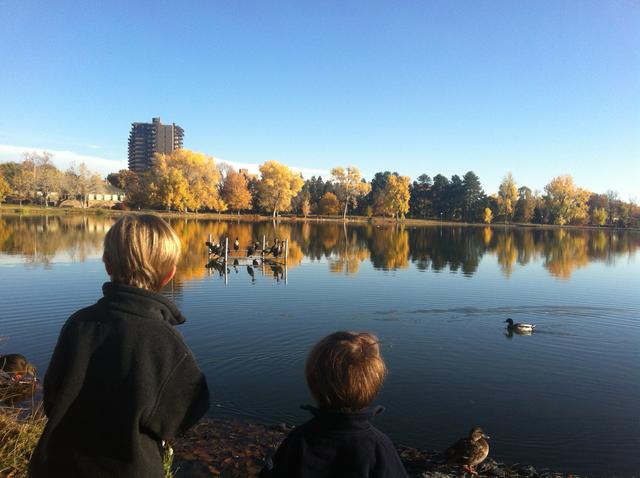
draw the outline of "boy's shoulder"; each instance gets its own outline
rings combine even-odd
[[[100,328],[105,332],[111,330],[115,332],[130,334],[139,334],[156,339],[163,338],[188,351],[181,334],[174,327],[186,320],[181,315],[176,319],[176,313],[160,306],[142,307],[131,307],[131,303],[121,303],[117,301],[107,300],[103,297],[93,304],[78,310],[69,317],[63,327],[63,333],[72,333]]]

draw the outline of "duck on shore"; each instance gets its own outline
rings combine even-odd
[[[462,438],[445,450],[444,455],[447,460],[452,463],[458,464],[463,466],[463,470],[474,475],[478,474],[475,467],[487,458],[489,451],[489,443],[486,441],[489,437],[485,435],[480,427],[474,427],[470,432],[468,438]]]
[[[0,355],[0,371],[7,375],[12,382],[19,382],[26,376],[30,376],[32,380],[36,380],[37,374],[37,370],[32,364],[27,361],[26,357],[20,354],[9,354],[5,355]]]
[[[536,326],[532,324],[524,323],[514,323],[512,319],[508,318],[505,323],[509,324],[507,326],[507,330],[521,333],[531,333]]]

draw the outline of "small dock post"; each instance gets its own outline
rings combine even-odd
[[[227,236],[225,239],[225,253],[224,255],[225,269],[228,261],[228,250],[229,252],[228,244],[229,240]]]
[[[264,256],[266,241],[266,235],[263,235],[262,248],[262,253]]]
[[[286,239],[285,242],[285,265],[286,265],[288,261],[289,245],[289,239]]]

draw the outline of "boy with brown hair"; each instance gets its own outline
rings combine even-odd
[[[118,220],[105,236],[103,261],[111,280],[103,285],[104,296],[95,304],[73,314],[63,326],[44,380],[43,402],[48,421],[31,460],[29,474],[31,478],[50,477],[164,477],[162,441],[172,438],[194,424],[208,409],[208,388],[191,352],[174,326],[184,322],[185,318],[173,303],[157,292],[174,277],[180,253],[180,239],[165,221],[154,215],[127,215]]]
[[[263,478],[284,477],[309,478],[332,477],[373,477],[377,478],[406,477],[406,473],[394,445],[388,437],[374,427],[369,420],[383,411],[383,407],[367,408],[381,389],[386,373],[386,368],[380,352],[377,338],[369,333],[347,332],[336,332],[324,338],[313,347],[306,361],[305,370],[306,381],[318,408],[305,406],[315,417],[293,430],[280,445],[273,459],[268,461],[259,476]]]

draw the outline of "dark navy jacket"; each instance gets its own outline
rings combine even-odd
[[[407,475],[396,449],[389,438],[370,423],[372,417],[381,413],[384,409],[380,407],[359,412],[339,412],[309,407],[302,407],[311,411],[314,418],[291,431],[276,451],[275,455],[260,473],[259,478],[327,478],[331,477],[360,478],[405,478]]]
[[[193,356],[174,326],[186,321],[174,303],[159,294],[126,285],[107,283],[103,287],[104,297],[95,304],[77,312],[68,319],[61,332],[44,380],[44,406],[48,421],[30,463],[29,476],[33,478],[49,477],[132,478],[144,477],[163,478],[161,441],[174,437],[194,424],[208,409],[208,391],[205,379],[198,367]]]

